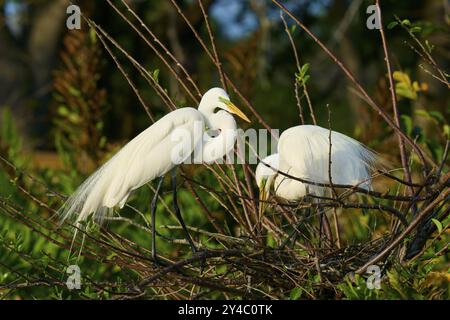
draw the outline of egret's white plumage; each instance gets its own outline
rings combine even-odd
[[[278,152],[262,160],[258,165],[256,171],[256,180],[261,192],[261,199],[266,200],[272,187],[278,197],[291,201],[296,201],[308,194],[323,195],[327,189],[322,187],[304,183],[287,177],[271,169],[272,168],[295,177],[314,182],[329,184],[329,166],[330,130],[321,127],[310,125],[300,125],[284,131],[280,137],[278,147]],[[358,185],[363,188],[370,188],[370,171],[376,160],[376,155],[359,142],[343,134],[331,131],[331,175],[333,184]]]
[[[114,207],[123,207],[132,191],[153,180],[164,175],[174,167],[189,158],[195,150],[200,149],[205,162],[212,162],[223,157],[232,149],[236,139],[236,123],[231,113],[235,114],[248,121],[247,117],[229,101],[229,97],[223,89],[213,88],[204,94],[198,108],[183,108],[173,111],[156,122],[128,143],[100,168],[88,178],[81,185],[67,201],[60,211],[62,220],[72,217],[76,217],[76,223],[85,220],[92,214],[97,221],[103,220],[107,215],[111,214]],[[203,136],[206,127],[222,132],[215,137]],[[174,138],[174,133],[177,129],[184,137],[181,143]],[[174,161],[174,149],[178,149],[178,159]],[[200,126],[201,133],[197,135],[195,131]],[[220,111],[214,112],[219,107]]]

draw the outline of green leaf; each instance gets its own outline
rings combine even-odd
[[[290,300],[297,300],[301,297],[302,289],[298,287],[297,287],[293,289],[292,289],[290,293]]]
[[[310,75],[305,75],[303,79],[303,84],[304,86],[309,79],[310,77]]]
[[[77,97],[81,96],[81,95],[80,91],[75,88],[71,86],[69,88],[69,93],[74,96]]]
[[[311,64],[307,63],[302,66],[300,71],[301,75],[306,75],[307,71],[308,72],[310,65]]]
[[[430,116],[434,119],[439,123],[444,123],[445,121],[445,117],[438,111],[429,111]]]
[[[57,109],[59,115],[63,116],[64,117],[68,116],[69,115],[69,111],[66,107],[66,106],[63,105],[61,106]]]
[[[91,27],[89,31],[89,33],[90,39],[92,44],[96,44],[97,42],[97,35],[94,28]]]
[[[410,32],[413,33],[420,33],[422,30],[422,28],[417,26],[413,26],[415,27],[410,28]]]
[[[450,126],[446,124],[443,128],[444,134],[448,140],[449,138],[450,140]]]
[[[155,82],[158,83],[159,81],[159,75],[160,71],[159,69],[155,69],[152,74],[152,76]]]
[[[401,21],[401,24],[407,26],[411,26],[411,23],[409,19],[405,19]]]
[[[442,223],[438,220],[433,218],[434,219],[431,219],[436,226],[438,230],[439,233],[441,233],[443,229]]]
[[[295,77],[297,82],[300,86],[304,86],[309,79],[310,77],[307,73],[309,69],[310,65],[309,63],[305,63],[299,70],[298,73],[295,74]]]
[[[407,134],[410,135],[411,135],[413,126],[411,117],[410,117],[406,115],[401,115],[402,124],[404,125],[404,128]]]
[[[397,21],[393,21],[389,23],[387,27],[388,29],[392,29],[398,25],[398,22]]]

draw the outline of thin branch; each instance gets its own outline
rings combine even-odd
[[[390,127],[406,141],[415,150],[424,166],[426,172],[429,172],[428,165],[429,164],[436,168],[436,165],[432,159],[426,158],[421,148],[409,137],[405,134],[401,130],[387,113],[377,104],[375,102],[354,76],[343,64],[315,35],[312,31],[303,24],[296,16],[277,0],[271,0],[276,5],[297,23],[297,25],[303,29],[328,55],[340,68],[361,93],[369,104],[387,123]]]

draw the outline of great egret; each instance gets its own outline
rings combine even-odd
[[[267,200],[272,187],[276,196],[289,201],[297,201],[309,194],[320,196],[326,192],[327,188],[305,183],[287,177],[281,173],[312,182],[329,184],[331,178],[333,184],[354,185],[368,189],[371,183],[370,174],[370,169],[376,161],[376,155],[359,142],[343,134],[332,131],[330,136],[330,130],[314,125],[300,125],[288,129],[281,134],[278,145],[278,153],[268,156],[258,164],[255,175],[256,181],[260,191],[260,215],[264,210],[264,204]],[[331,171],[329,166],[330,151],[330,140],[331,142]]]
[[[112,214],[114,207],[123,208],[128,198],[133,191],[156,178],[160,178],[151,206],[152,222],[152,255],[156,263],[155,228],[155,216],[157,200],[164,176],[172,169],[189,158],[196,151],[200,150],[203,162],[210,163],[220,159],[232,150],[237,136],[236,129],[236,122],[231,114],[235,114],[244,120],[250,122],[246,115],[231,102],[226,92],[220,88],[212,88],[204,94],[197,109],[186,107],[171,112],[152,125],[128,143],[100,168],[84,181],[59,211],[63,221],[75,216],[75,224],[78,225],[92,215],[95,220],[100,222],[106,217]],[[174,171],[172,183],[174,190],[174,210],[182,226],[193,251],[196,251],[195,246],[188,232],[179,210],[176,200],[176,172]],[[206,134],[206,127],[219,133],[213,137]],[[180,135],[184,137],[181,142],[173,138]],[[196,129],[200,128],[200,134],[196,133]]]

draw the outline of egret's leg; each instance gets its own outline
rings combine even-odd
[[[159,262],[158,261],[157,259],[156,244],[156,223],[155,219],[157,206],[157,202],[161,189],[164,178],[165,177],[161,177],[158,183],[157,188],[155,192],[155,194],[151,204],[151,216],[152,236],[152,257],[155,263]]]
[[[195,253],[197,252],[197,249],[191,237],[183,219],[181,215],[177,200],[177,187],[176,180],[177,172],[175,167],[172,172],[172,178],[173,198],[173,203],[174,211],[185,233],[187,241],[188,241],[191,247],[192,252]]]

